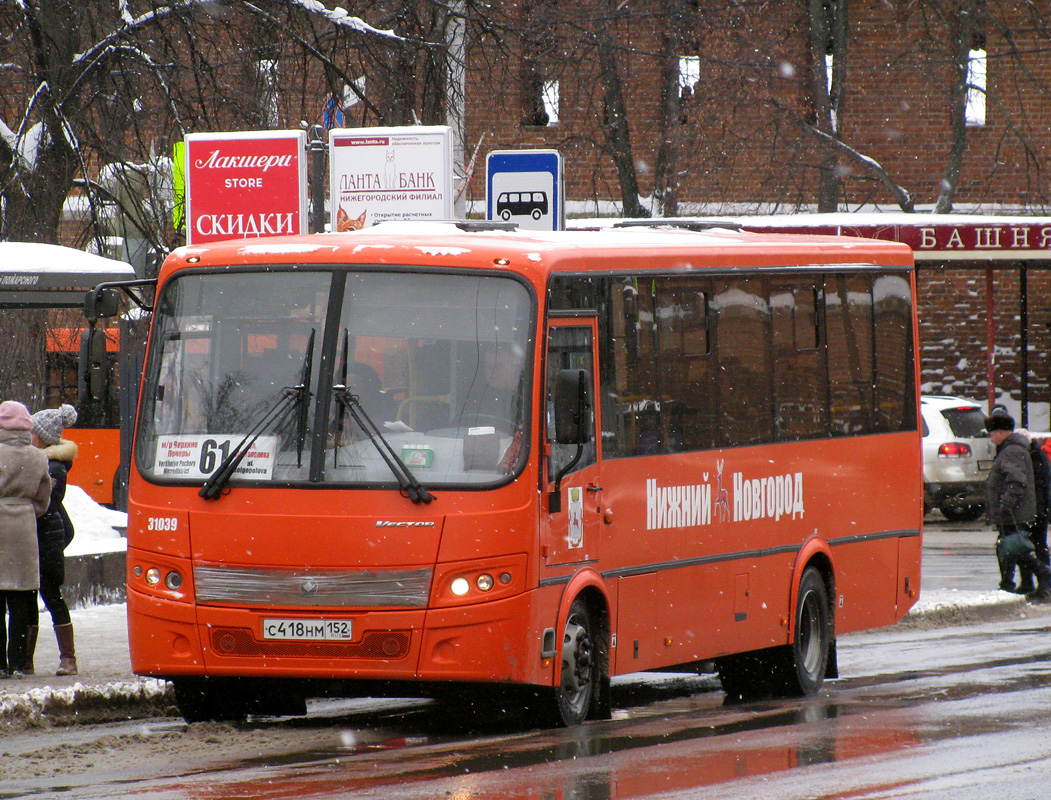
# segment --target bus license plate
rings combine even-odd
[[[352,622],[347,620],[299,619],[264,619],[262,626],[263,638],[271,640],[343,641],[352,639]]]

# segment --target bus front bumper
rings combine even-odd
[[[492,602],[452,608],[368,611],[266,610],[196,605],[151,597],[128,587],[129,639],[134,673],[154,677],[195,676],[223,676],[466,682],[506,682],[550,685],[552,668],[540,660],[540,636],[528,633],[535,628],[533,591]],[[321,620],[351,621],[352,637],[345,641],[266,638],[263,621]]]

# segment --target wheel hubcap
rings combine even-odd
[[[813,592],[808,592],[802,602],[797,639],[802,666],[808,675],[815,675],[821,659],[820,642],[821,613],[818,605],[818,600]]]
[[[569,704],[579,711],[579,706],[586,701],[586,695],[591,685],[592,673],[592,643],[588,629],[574,616],[567,621],[564,637],[562,653],[562,689]]]

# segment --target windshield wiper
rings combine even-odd
[[[316,331],[312,329],[308,341],[299,383],[293,387],[282,388],[282,397],[272,406],[229,454],[205,482],[199,492],[199,496],[207,500],[218,499],[235,471],[259,437],[270,425],[281,421],[293,409],[300,409],[297,417],[296,434],[297,464],[301,466],[303,449],[306,433],[308,402],[311,394],[310,383],[315,336]]]
[[[333,443],[333,466],[338,467],[339,446],[343,443],[343,437],[345,426],[346,405],[340,401],[337,413],[336,434]],[[349,359],[349,329],[344,329],[341,351],[340,384],[345,387],[348,379]]]
[[[348,410],[355,421],[375,447],[397,480],[402,493],[416,504],[431,502],[436,498],[427,491],[411,471],[398,456],[372,420],[360,405],[359,398],[344,385],[335,385],[332,390],[337,401]]]

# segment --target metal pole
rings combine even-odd
[[[987,413],[991,413],[995,402],[996,383],[995,364],[995,336],[994,311],[994,288],[993,271],[990,263],[985,267],[986,289],[986,310],[987,326],[986,331],[987,407]]]
[[[324,129],[319,124],[310,127],[308,144],[310,175],[310,233],[323,233],[325,226],[325,187],[326,147],[323,139]]]
[[[1023,261],[1020,265],[1020,333],[1021,361],[1020,367],[1021,377],[1021,425],[1024,429],[1029,427],[1028,416],[1029,388],[1028,374],[1029,370],[1028,353],[1028,303],[1027,262]]]
[[[446,25],[446,116],[451,130],[453,153],[452,175],[454,187],[454,218],[466,219],[466,186],[460,186],[466,181],[465,68],[465,27],[466,3],[462,0],[452,0],[448,4],[448,19]],[[455,195],[457,188],[463,189]]]

